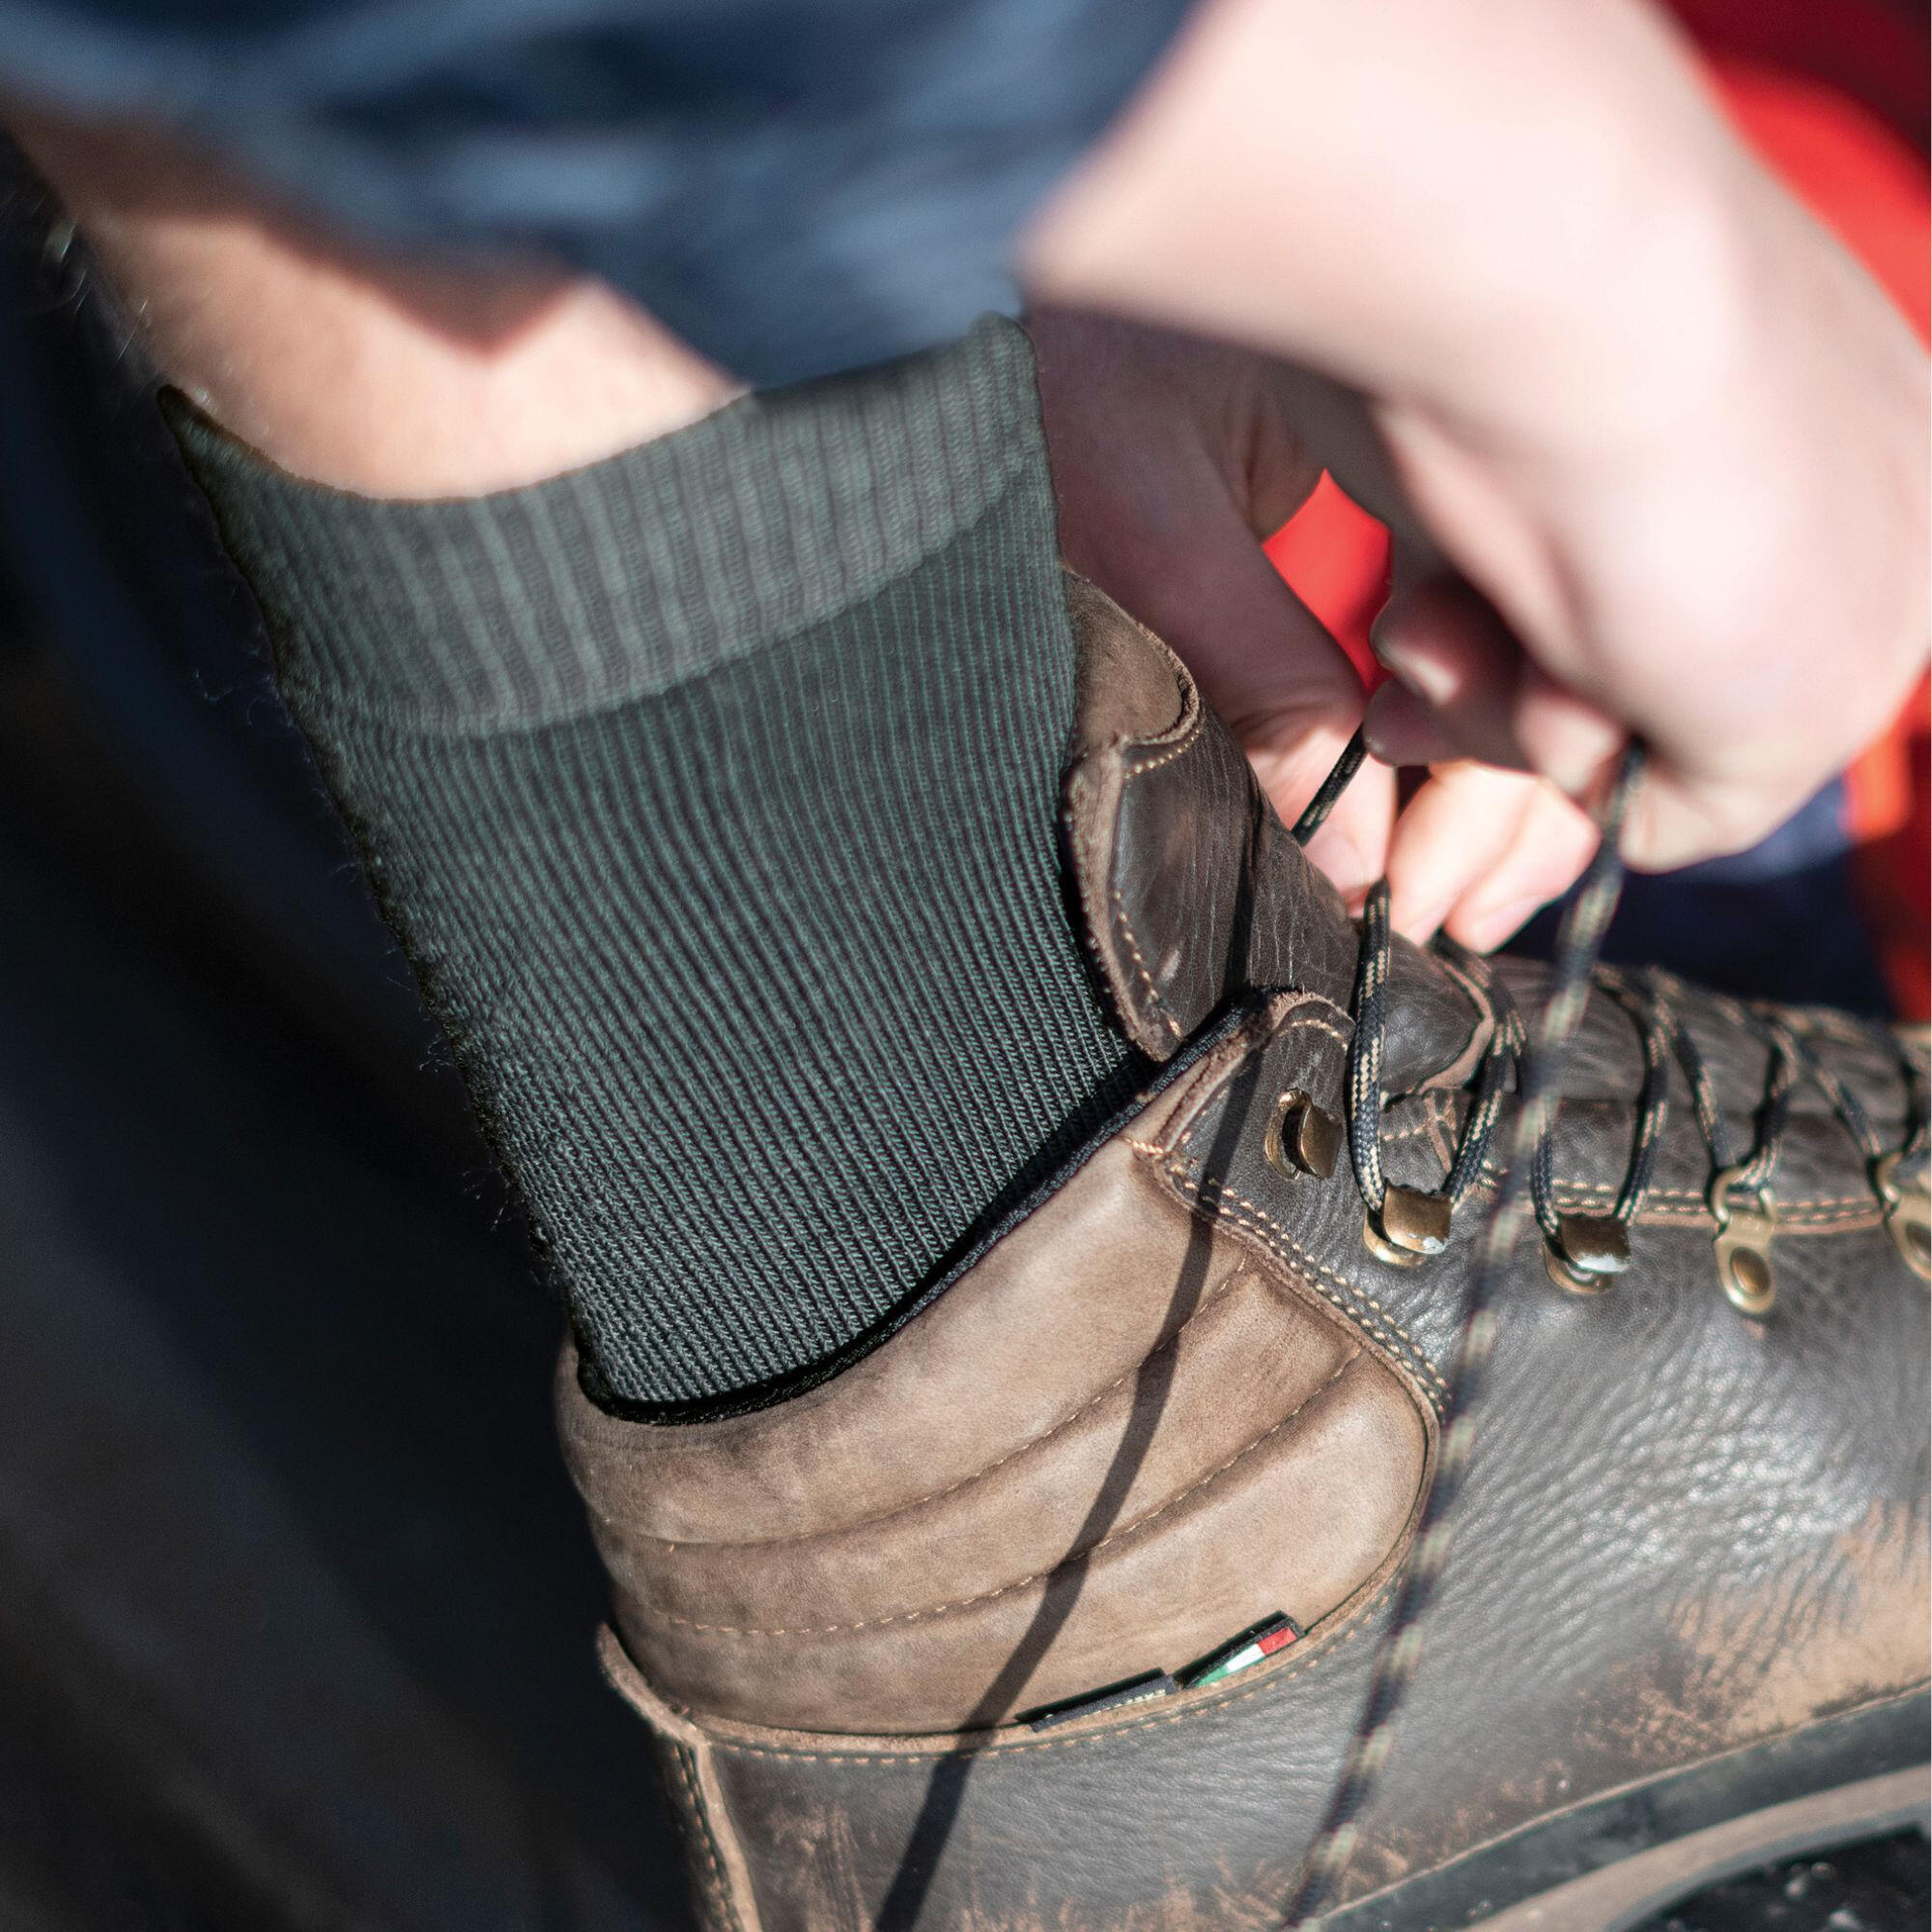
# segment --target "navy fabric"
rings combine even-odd
[[[364,233],[448,248],[541,247],[609,279],[730,370],[759,384],[789,382],[906,353],[959,334],[978,313],[1015,306],[1008,267],[1011,239],[1028,213],[1117,112],[1175,31],[1188,0],[0,0],[0,88],[74,111],[156,117],[216,146],[259,178]]]

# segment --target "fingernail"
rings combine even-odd
[[[1369,755],[1381,764],[1397,770],[1428,761],[1426,757],[1417,757],[1415,750],[1419,732],[1413,723],[1398,719],[1391,724],[1371,718],[1364,723],[1364,743]]]
[[[1397,682],[1425,703],[1436,708],[1446,704],[1455,694],[1454,675],[1444,667],[1424,655],[1412,655],[1400,636],[1372,630],[1371,644],[1377,659]]]
[[[1405,686],[1394,690],[1387,689],[1370,705],[1363,719],[1364,744],[1370,755],[1382,764],[1397,769],[1426,760],[1441,731],[1426,714],[1418,715],[1414,708],[1424,702]]]
[[[1580,803],[1586,802],[1601,784],[1605,773],[1605,760],[1592,757],[1588,753],[1577,753],[1573,752],[1571,755],[1547,758],[1541,767],[1542,775],[1572,800]]]
[[[1468,942],[1475,951],[1488,951],[1502,944],[1516,933],[1547,902],[1540,896],[1531,896],[1511,901],[1501,906],[1471,915],[1463,923],[1471,936]]]
[[[1386,607],[1371,620],[1367,633],[1370,649],[1376,658],[1393,672],[1397,668],[1395,660],[1399,657],[1401,647],[1395,620]]]

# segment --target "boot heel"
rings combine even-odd
[[[598,1633],[598,1660],[608,1682],[645,1721],[685,1852],[690,1891],[703,1932],[764,1932],[748,1867],[719,1782],[710,1740],[698,1726],[659,1698],[637,1670],[613,1632],[606,1626]]]

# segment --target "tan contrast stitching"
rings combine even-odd
[[[1183,1030],[1170,1009],[1164,997],[1153,979],[1138,945],[1119,887],[1112,890],[1116,924],[1131,957],[1137,975],[1156,1014],[1177,1040],[1183,1037]]]
[[[1349,1031],[1320,1014],[1292,1016],[1285,1031],[1292,1032],[1299,1028],[1304,1028],[1321,1032],[1333,1039],[1339,1044],[1346,1046],[1351,1037]]]
[[[1216,1287],[1208,1293],[1180,1324],[1150,1347],[1141,1357],[1079,1406],[1043,1431],[1020,1442],[993,1462],[971,1471],[944,1488],[917,1496],[877,1514],[836,1525],[840,1534],[880,1523],[945,1498],[985,1478],[1012,1460],[1056,1438],[1131,1379],[1136,1378],[1157,1355],[1174,1348],[1197,1321],[1245,1279],[1264,1279],[1251,1273],[1251,1265],[1236,1252],[1236,1263]],[[671,1548],[719,1549],[765,1548],[815,1540],[828,1532],[808,1530],[797,1535],[722,1544],[642,1535],[634,1540]],[[1159,1151],[1141,1147],[1143,1153]]]
[[[1216,1179],[1192,1175],[1178,1158],[1168,1163],[1167,1171],[1177,1183],[1200,1197],[1209,1187],[1216,1193],[1216,1214],[1231,1212],[1237,1225],[1245,1218],[1251,1220],[1279,1260],[1293,1271],[1298,1264],[1340,1291],[1358,1306],[1354,1319],[1363,1321],[1378,1338],[1446,1394],[1446,1386],[1418,1340],[1379,1303],[1300,1247],[1266,1211]],[[1372,1316],[1358,1313],[1363,1308],[1375,1311]]]
[[[1780,1222],[1787,1222],[1795,1217],[1815,1215],[1822,1220],[1853,1217],[1855,1213],[1880,1215],[1880,1204],[1870,1191],[1846,1195],[1810,1197],[1789,1200],[1780,1197],[1777,1204]],[[1650,1189],[1646,1198],[1651,1202],[1680,1204],[1694,1208],[1700,1218],[1709,1218],[1705,1196],[1697,1191],[1661,1186]],[[1556,1184],[1559,1195],[1615,1198],[1620,1191],[1614,1184],[1582,1180],[1559,1179]],[[1482,1183],[1492,1186],[1502,1181],[1502,1171],[1486,1161],[1481,1172]],[[1849,1210],[1837,1215],[1828,1210]]]
[[[699,1836],[711,1882],[712,1893],[734,1932],[741,1932],[742,1922],[730,1895],[719,1852],[693,1768],[694,1754],[689,1747],[671,1740],[671,1754],[691,1808],[693,1824]]]
[[[1161,1019],[1177,1041],[1184,1037],[1184,1030],[1169,1009],[1168,1004],[1150,973],[1116,878],[1109,883],[1116,923],[1132,958],[1137,973]],[[1196,692],[1194,712],[1178,743],[1155,758],[1128,765],[1122,782],[1122,800],[1123,804],[1127,786],[1190,752],[1201,741],[1203,714]],[[1183,719],[1187,712],[1187,692],[1182,690]],[[1118,830],[1119,819],[1117,814],[1114,827]]]
[[[1861,1193],[1834,1196],[1805,1197],[1789,1202],[1779,1199],[1780,1214],[1787,1210],[1861,1207],[1878,1208],[1876,1198],[1867,1190]],[[1702,1205],[1706,1197],[1699,1191],[1659,1186],[1648,1191],[1651,1199]],[[1615,1194],[1618,1190],[1613,1184],[1579,1180],[1558,1180],[1558,1188],[1582,1193]],[[1482,1171],[1485,1179],[1492,1182],[1501,1181],[1503,1172],[1486,1161]]]
[[[1202,739],[1202,714],[1198,711],[1190,723],[1185,735],[1180,741],[1158,755],[1130,767],[1126,774],[1126,781],[1131,781],[1158,770],[1191,751]]]
[[[1350,1318],[1362,1321],[1380,1342],[1446,1395],[1446,1387],[1433,1361],[1418,1340],[1377,1300],[1302,1248],[1264,1209],[1219,1181],[1193,1175],[1183,1154],[1164,1149],[1157,1151],[1164,1170],[1177,1184],[1200,1201],[1207,1186],[1214,1187],[1218,1202],[1233,1205],[1237,1225],[1244,1211],[1258,1224],[1254,1230],[1279,1261],[1293,1271],[1307,1271],[1335,1289],[1356,1305]],[[1346,1038],[1323,1014],[1297,1009],[1289,1015],[1278,1037],[1306,1027],[1346,1042]],[[1191,1121],[1177,1138],[1183,1148],[1196,1138],[1197,1124]],[[1143,1147],[1140,1151],[1153,1154],[1154,1149]]]
[[[1135,1521],[1116,1529],[1084,1549],[1070,1552],[1050,1568],[1033,1573],[989,1591],[930,1606],[854,1622],[804,1627],[742,1627],[696,1622],[645,1603],[641,1607],[656,1620],[697,1631],[742,1636],[764,1637],[835,1635],[916,1621],[927,1621],[1002,1598],[1050,1577],[1071,1561],[1086,1561],[1107,1548],[1135,1539],[1282,1432],[1362,1357],[1358,1349],[1348,1354],[1336,1370],[1289,1412],[1212,1469]]]

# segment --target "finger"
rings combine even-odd
[[[1409,703],[1393,700],[1377,708],[1370,726],[1378,753],[1400,763],[1435,762],[1445,756],[1474,758],[1494,766],[1520,766],[1525,761],[1513,728],[1522,663],[1521,652],[1495,612],[1478,593],[1454,579],[1438,579],[1398,589],[1371,628],[1371,646]]]
[[[1594,704],[1553,681],[1533,663],[1523,664],[1513,718],[1513,734],[1530,766],[1574,800],[1587,804],[1596,801],[1614,769],[1627,737],[1626,728]]]
[[[1372,761],[1365,763],[1305,849],[1310,860],[1336,887],[1352,912],[1360,909],[1369,888],[1385,869],[1396,811],[1396,774],[1385,766]],[[1249,750],[1264,789],[1284,823],[1293,823],[1327,775],[1347,742],[1349,733],[1325,727],[1304,733],[1293,755],[1277,761]]]
[[[1177,552],[1142,600],[1157,613],[1148,620],[1193,670],[1208,697],[1244,745],[1277,750],[1293,740],[1277,727],[1297,723],[1302,732],[1325,725],[1340,729],[1345,740],[1360,720],[1364,699],[1361,685],[1346,655],[1322,623],[1282,580],[1251,534],[1232,520],[1225,528],[1198,534],[1183,554]]]
[[[1325,777],[1362,717],[1363,692],[1352,667],[1329,632],[1283,581],[1231,502],[1203,494],[1189,519],[1158,526],[1135,549],[1131,561],[1110,569],[1106,585],[1177,651],[1248,756],[1276,812],[1292,824]],[[1394,818],[1394,774],[1381,765],[1361,772],[1309,847],[1309,855],[1353,904],[1380,873]]]
[[[1776,790],[1757,781],[1726,785],[1704,781],[1687,781],[1663,766],[1654,764],[1648,768],[1634,797],[1620,850],[1629,865],[1642,870],[1664,870],[1741,851],[1760,841],[1803,807],[1810,793],[1803,783]]]
[[[1542,907],[1562,895],[1581,874],[1596,848],[1597,833],[1590,816],[1546,781],[1509,775],[1529,793],[1509,843],[1486,874],[1476,881],[1450,912],[1442,924],[1450,936],[1475,951],[1489,952],[1504,944]]]
[[[1306,369],[1281,363],[1274,366],[1271,398],[1281,425],[1274,440],[1319,454],[1321,465],[1348,497],[1389,529],[1393,581],[1404,583],[1446,575],[1449,568],[1428,528],[1417,516],[1401,482],[1387,445],[1361,392]],[[1267,535],[1285,520],[1279,493],[1263,501],[1258,491],[1255,510],[1257,534]]]
[[[1529,777],[1461,760],[1436,767],[1402,812],[1392,834],[1388,861],[1392,919],[1396,928],[1416,941],[1426,940],[1509,853],[1538,782]]]
[[[1184,614],[1177,610],[1166,633],[1250,759],[1264,791],[1285,823],[1293,823],[1326,777],[1358,724],[1364,697],[1352,668],[1330,635],[1252,546],[1240,561],[1229,558],[1217,585]],[[1395,813],[1395,774],[1384,765],[1371,763],[1358,774],[1308,846],[1309,857],[1354,905],[1382,870]]]
[[[1402,685],[1393,681],[1383,684],[1368,701],[1364,718],[1365,742],[1373,756],[1390,767],[1413,769],[1462,761],[1464,755],[1462,746],[1441,714]]]
[[[1621,846],[1626,861],[1640,869],[1665,869],[1746,849],[1766,837],[1804,803],[1810,789],[1802,781],[1768,786],[1761,778],[1727,784],[1703,776],[1689,781],[1661,760],[1651,763],[1634,798]],[[1534,666],[1526,666],[1518,714],[1518,734],[1536,765],[1586,811],[1599,809],[1620,764],[1628,733],[1613,718],[1553,682]]]
[[[1259,540],[1299,508],[1322,473],[1308,448],[1296,390],[1310,380],[1240,354],[1096,319],[1051,312],[1034,317],[1037,358],[1051,447],[1065,554],[1171,644],[1243,747],[1277,810],[1292,819],[1311,797],[1362,716],[1360,679],[1333,638],[1274,570]],[[1380,869],[1393,818],[1394,775],[1380,768],[1361,774],[1311,845],[1311,855],[1348,895],[1359,895]],[[1118,403],[1130,404],[1139,431],[1123,438]],[[1359,400],[1342,397],[1342,405],[1362,416]]]

